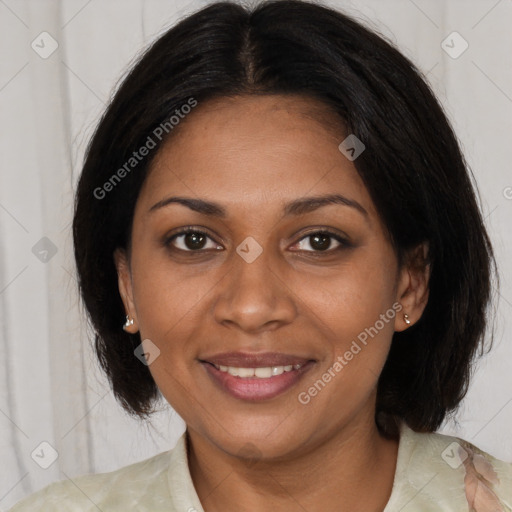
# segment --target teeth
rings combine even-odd
[[[254,369],[250,368],[236,368],[238,376],[243,378],[252,377],[255,375]],[[228,369],[228,373],[230,371],[229,367]]]
[[[260,378],[269,378],[272,376],[273,368],[271,367],[264,367],[262,368],[256,368],[254,371],[254,376]]]
[[[301,364],[292,365],[252,368],[244,368],[219,365],[213,365],[219,370],[223,372],[228,373],[233,376],[237,376],[241,378],[250,378],[252,377],[264,379],[280,375],[285,372],[289,372],[293,370],[297,370],[301,368]]]

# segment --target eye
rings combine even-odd
[[[308,252],[332,252],[350,246],[349,242],[338,234],[325,230],[313,232],[301,238],[299,242],[294,245],[299,246],[297,250],[302,250]],[[338,245],[333,248],[333,242]]]
[[[223,250],[223,247],[213,240],[211,236],[203,230],[192,227],[187,227],[172,235],[165,240],[165,245],[170,246],[174,249],[185,252],[200,252],[208,250]],[[330,253],[345,247],[349,247],[350,243],[344,238],[338,234],[327,230],[320,230],[310,233],[302,237],[295,245],[299,251],[312,252],[319,253],[326,252]]]
[[[194,228],[189,227],[178,232],[166,239],[165,244],[167,246],[171,246],[176,249],[187,252],[196,252],[209,249],[220,250],[224,248],[218,244],[204,231]],[[210,247],[208,247],[208,241],[210,241]]]

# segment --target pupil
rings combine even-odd
[[[205,239],[204,235],[203,235],[199,233],[188,233],[185,237],[185,243],[189,249],[195,249],[202,248],[204,245]]]
[[[311,246],[319,250],[327,250],[330,244],[330,236],[328,235],[321,234],[311,235],[312,241]]]

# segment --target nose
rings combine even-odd
[[[249,263],[237,254],[233,255],[232,267],[220,282],[217,291],[217,298],[213,308],[214,317],[217,322],[225,326],[236,327],[246,332],[256,333],[267,330],[272,330],[292,322],[296,316],[297,311],[293,293],[285,281],[286,277],[278,270],[283,267],[282,262],[271,261],[271,256],[268,251],[263,250],[262,254],[253,261]]]

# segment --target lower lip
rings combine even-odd
[[[254,377],[250,378],[241,378],[219,370],[210,363],[202,362],[203,365],[215,384],[232,396],[239,399],[251,401],[257,401],[268,400],[281,394],[293,387],[312,366],[314,362],[309,361],[300,368],[264,379]]]

